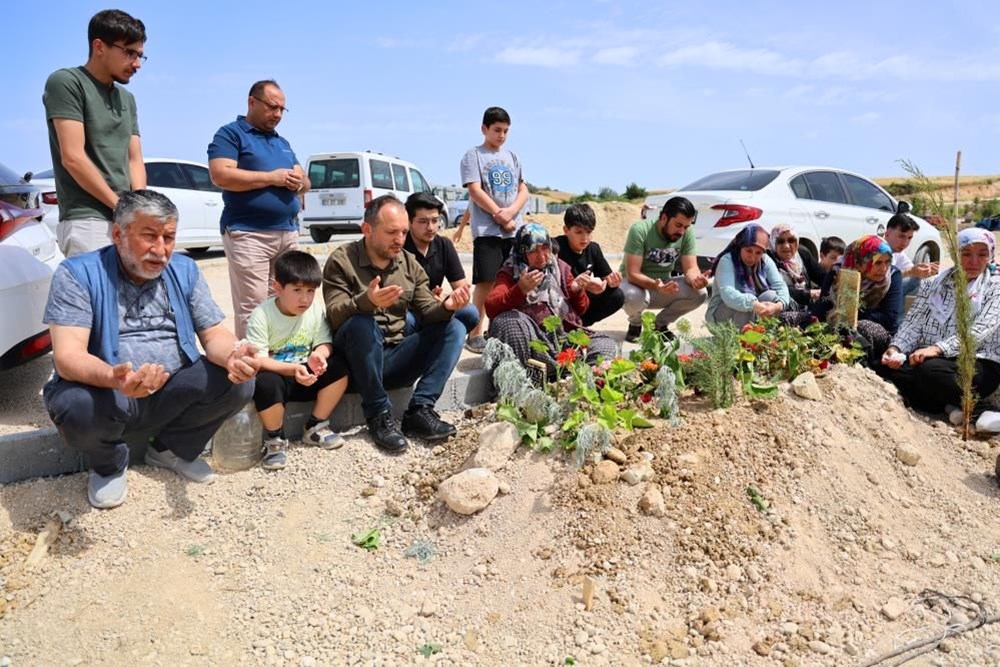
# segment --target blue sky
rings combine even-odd
[[[248,85],[259,78],[276,77],[286,93],[289,112],[279,127],[304,163],[308,153],[372,148],[416,162],[434,184],[454,184],[463,151],[480,142],[481,112],[489,105],[505,106],[514,120],[507,145],[520,155],[529,182],[578,192],[608,186],[620,191],[631,180],[649,188],[677,187],[715,170],[745,166],[741,137],[757,165],[820,164],[851,169],[870,176],[900,175],[897,158],[910,158],[929,174],[951,174],[956,150],[963,149],[963,174],[1000,174],[1000,11],[996,2],[917,3],[909,2],[533,2],[280,2],[101,2],[53,0],[41,6],[15,2],[3,9],[6,53],[4,102],[0,110],[0,161],[19,171],[45,168],[50,162],[41,93],[47,75],[57,68],[86,62],[86,21],[98,10],[114,5],[145,21],[148,61],[128,87],[137,97],[145,156],[205,160],[205,149],[216,129],[245,111]]]

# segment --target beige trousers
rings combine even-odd
[[[236,334],[241,339],[245,336],[248,319],[255,308],[273,293],[274,261],[279,255],[288,250],[298,249],[298,231],[249,231],[227,230],[223,237],[223,243],[228,265]]]

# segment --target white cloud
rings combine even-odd
[[[509,64],[556,68],[572,66],[577,64],[580,54],[578,50],[571,50],[554,47],[507,47],[497,55],[497,61]]]
[[[661,66],[674,67],[687,65],[729,70],[748,71],[769,75],[792,76],[800,74],[804,64],[801,60],[787,57],[777,52],[766,49],[745,49],[726,42],[709,41],[702,44],[682,47],[662,55],[657,61]]]
[[[873,110],[850,117],[850,122],[857,124],[873,124],[881,118],[881,114]]]
[[[637,48],[630,46],[603,48],[595,53],[592,58],[593,62],[600,64],[613,65],[627,65],[631,64],[638,52]]]

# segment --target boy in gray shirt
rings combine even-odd
[[[467,151],[460,164],[461,181],[469,190],[470,225],[473,237],[473,301],[480,314],[479,324],[467,335],[466,348],[472,352],[481,353],[485,346],[482,330],[485,317],[484,306],[498,270],[509,254],[517,228],[523,224],[521,212],[529,197],[519,158],[510,150],[503,148],[511,123],[509,114],[501,107],[490,107],[484,113],[481,131],[484,137],[484,143]]]

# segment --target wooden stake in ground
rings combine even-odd
[[[583,581],[583,589],[582,598],[585,610],[589,611],[593,608],[593,603],[596,586],[595,582],[589,577],[585,577]]]
[[[836,305],[837,321],[853,329],[857,327],[861,278],[860,272],[849,269],[841,269],[837,274]]]
[[[46,556],[49,548],[55,541],[58,537],[63,523],[57,518],[52,518],[47,522],[46,526],[37,536],[35,545],[27,558],[26,563],[27,567],[33,567],[39,564]]]

